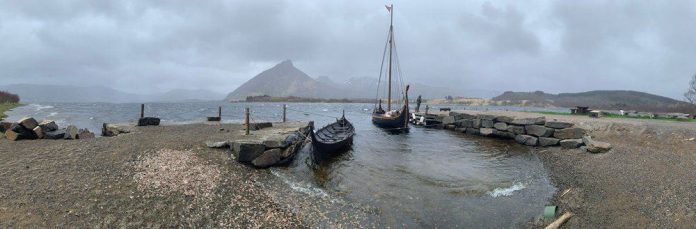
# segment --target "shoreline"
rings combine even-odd
[[[614,149],[604,153],[593,154],[577,149],[563,149],[559,147],[533,147],[531,151],[541,159],[557,191],[549,204],[558,206],[557,217],[567,211],[575,214],[562,228],[596,228],[600,227],[623,228],[634,226],[680,228],[696,224],[696,209],[692,204],[696,196],[692,189],[696,184],[696,174],[692,173],[696,165],[696,122],[674,122],[662,120],[639,119],[591,118],[584,116],[552,115],[544,115],[546,119],[573,123],[578,127],[585,129],[592,138],[611,143]],[[498,111],[467,111],[467,113],[505,115],[520,117],[537,117],[543,115],[526,112]],[[549,221],[536,220],[529,223],[534,227],[544,227]]]

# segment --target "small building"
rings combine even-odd
[[[576,108],[571,108],[571,114],[580,115],[588,115],[590,112],[589,107],[581,106],[576,106]]]

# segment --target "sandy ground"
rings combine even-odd
[[[0,140],[0,228],[35,227],[215,227],[253,228],[266,227],[296,228],[320,225],[335,226],[357,225],[359,214],[344,215],[357,208],[351,208],[343,212],[343,216],[326,212],[342,212],[336,209],[348,207],[320,198],[294,192],[268,170],[258,170],[231,160],[227,150],[205,148],[204,142],[209,139],[218,140],[241,138],[241,125],[223,125],[224,131],[219,130],[221,126],[205,124],[182,125],[136,128],[134,132],[114,137],[83,140],[41,140],[12,142],[5,139]]]
[[[561,212],[569,211],[575,214],[564,226],[564,228],[692,228],[696,223],[696,154],[696,123],[656,120],[601,118],[597,119],[584,116],[546,115],[523,112],[503,112],[465,111],[469,113],[487,113],[523,117],[546,116],[547,121],[554,120],[568,121],[588,130],[594,139],[611,143],[615,149],[603,154],[589,154],[578,149],[572,150],[563,150],[558,147],[546,148],[537,148],[533,151],[539,155],[559,191],[553,199],[552,204],[558,205]]]

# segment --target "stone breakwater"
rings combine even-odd
[[[609,151],[612,147],[609,143],[593,140],[586,130],[580,127],[576,127],[573,123],[553,120],[548,121],[545,116],[531,117],[518,117],[501,115],[479,114],[471,114],[460,111],[453,111],[436,114],[444,128],[450,130],[467,134],[513,140],[518,143],[529,146],[534,146],[549,147],[558,146],[569,149],[576,148],[581,148],[590,153],[601,153]]]

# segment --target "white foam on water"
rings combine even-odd
[[[45,109],[50,109],[55,107],[48,105],[32,104],[33,105],[30,105],[34,107],[36,111],[39,111]]]
[[[272,174],[279,178],[285,183],[292,189],[298,192],[325,199],[329,199],[334,204],[337,200],[333,199],[330,195],[320,188],[315,187],[309,183],[292,181],[284,174],[276,169],[270,169]]]
[[[522,190],[523,189],[527,187],[523,184],[524,183],[518,182],[511,186],[506,188],[496,188],[493,190],[486,193],[493,197],[506,196],[510,196],[516,191]]]
[[[52,117],[57,115],[59,113],[57,112],[52,112],[48,115],[46,116],[48,117]]]
[[[322,109],[322,111],[327,112],[329,110],[327,109]]]

